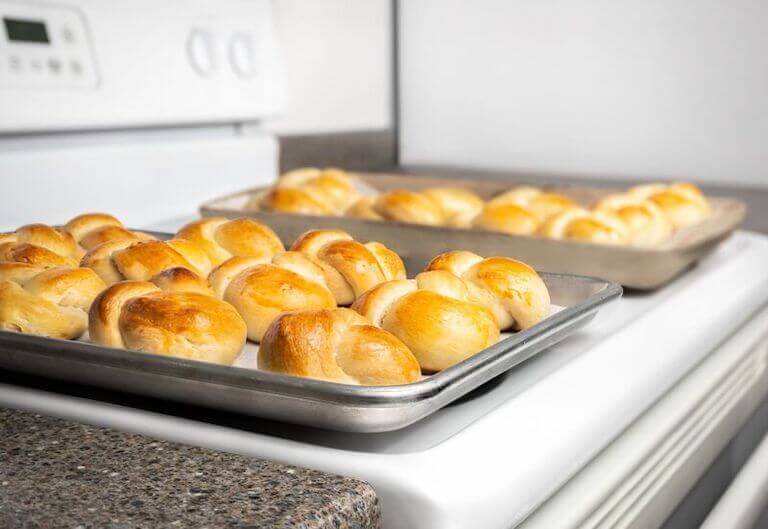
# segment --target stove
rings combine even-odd
[[[400,431],[378,434],[352,434],[324,431],[111,394],[107,398],[84,391],[72,396],[62,387],[44,390],[5,382],[0,387],[0,404],[163,438],[363,478],[374,486],[381,500],[385,528],[533,527],[587,527],[659,527],[709,463],[768,392],[768,307],[767,237],[739,232],[697,267],[662,290],[649,294],[630,293],[601,312],[588,327],[425,420]]]
[[[584,329],[424,420],[400,431],[380,434],[348,434],[317,430],[4,373],[0,377],[0,405],[356,477],[370,481],[381,499],[384,529],[427,528],[648,528],[661,526],[711,463],[768,395],[768,266],[768,237],[740,231],[700,264],[664,288],[652,293],[627,292],[621,301],[609,305]],[[60,223],[83,211],[100,210],[115,214],[132,227],[171,232],[196,215],[198,206],[210,198],[272,181],[278,172],[278,143],[265,122],[281,108],[283,98],[270,1],[228,0],[220,2],[71,0],[65,4],[0,0],[0,14],[43,42],[5,42],[1,51],[32,65],[41,49],[77,60],[80,69],[32,78],[25,73],[0,82],[4,105],[0,134],[0,174],[15,175],[24,185],[5,186],[0,231],[30,222]]]

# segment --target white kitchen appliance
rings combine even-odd
[[[35,220],[65,221],[77,212],[96,209],[112,212],[131,224],[158,224],[175,217],[194,215],[198,204],[222,189],[235,190],[272,180],[276,172],[277,148],[274,138],[264,132],[263,121],[281,109],[284,90],[271,0],[229,0],[221,3],[198,0],[166,0],[39,2],[20,0],[0,0],[0,173],[4,177],[3,196],[7,206],[0,213],[0,229]]]
[[[381,501],[384,529],[659,527],[768,394],[768,238],[754,234],[740,232],[689,273],[653,294],[628,295],[602,312],[586,329],[425,420],[397,433],[359,435],[320,431],[172,405],[113,395],[107,403],[86,392],[76,396],[10,383],[0,384],[0,404],[183,442],[359,477],[372,483]],[[281,107],[280,70],[268,0],[126,2],[75,0],[65,5],[0,0],[0,128],[0,173],[6,179],[0,229],[35,220],[62,221],[81,211],[98,209],[116,213],[133,226],[172,230],[194,214],[199,203],[210,196],[271,180],[276,172],[276,143],[261,124]]]

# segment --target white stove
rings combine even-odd
[[[198,445],[359,477],[373,484],[381,500],[385,529],[424,528],[659,527],[768,392],[768,266],[768,237],[739,232],[704,262],[667,287],[651,294],[631,294],[605,308],[587,328],[431,417],[399,432],[360,435],[326,432],[111,394],[100,392],[35,389],[34,385],[0,384],[0,404]],[[11,59],[29,68],[44,56],[69,65],[66,80],[52,71],[15,73],[2,70],[0,80],[0,175],[14,175],[18,184],[4,186],[0,230],[33,221],[62,222],[82,211],[101,210],[116,214],[131,226],[171,231],[196,215],[198,206],[210,197],[271,181],[277,173],[277,144],[262,122],[281,107],[280,70],[273,47],[270,2],[265,0],[100,2],[96,0],[73,0],[66,5],[0,0],[0,18],[11,18],[15,40],[0,32],[0,61],[5,69]],[[82,70],[80,77],[70,68],[76,58]]]
[[[151,435],[166,439],[254,456],[362,478],[373,484],[381,500],[385,528],[552,527],[658,527],[768,392],[768,268],[768,238],[740,232],[693,271],[654,294],[630,295],[606,308],[587,328],[459,402],[402,431],[382,434],[343,434],[277,424],[245,417],[219,417],[211,412],[146,409],[6,385],[0,386],[0,404]]]

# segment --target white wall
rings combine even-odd
[[[768,3],[764,0],[479,0],[471,3],[459,0],[410,0],[402,2],[401,81],[402,120],[401,155],[404,164],[421,163],[631,177],[668,177],[768,185]]]
[[[269,122],[269,127],[281,134],[342,131],[366,129],[383,129],[391,126],[392,82],[391,68],[392,54],[392,21],[390,0],[274,0],[278,32],[285,65],[286,95],[286,109],[282,116]]]

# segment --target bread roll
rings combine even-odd
[[[385,281],[406,278],[405,266],[397,254],[379,242],[370,242],[363,244],[354,240],[351,235],[341,230],[327,230],[312,230],[304,233],[292,245],[291,250],[304,254],[322,269],[326,285],[329,287],[338,305],[349,305],[365,291]]]
[[[91,339],[96,343],[107,346],[163,355],[229,365],[237,358],[246,340],[246,326],[242,319],[230,305],[200,290],[201,285],[187,268],[167,269],[151,281],[122,281],[114,284],[98,295],[90,309],[88,326]],[[162,285],[169,290],[159,289],[158,284]]]
[[[187,240],[196,244],[205,251],[211,263],[215,266],[234,256],[253,257],[268,262],[278,253],[284,251],[284,246],[272,229],[258,221],[248,218],[242,218],[231,220],[217,217],[203,219],[187,224],[176,234],[176,238]]]
[[[495,196],[490,201],[489,199],[488,204],[505,204],[512,203],[524,206],[532,199],[542,193],[542,190],[536,187],[530,186],[517,186],[507,191]]]
[[[371,196],[366,196],[360,198],[351,206],[345,211],[345,216],[349,217],[358,218],[366,220],[383,221],[383,217],[375,211],[374,206],[377,197]]]
[[[440,270],[420,273],[414,280],[396,280],[383,283],[368,291],[355,301],[352,307],[375,325],[394,334],[413,352],[423,370],[433,372],[447,368],[496,343],[499,337],[498,323],[490,310],[483,305],[472,300],[469,287],[465,281],[450,272]]]
[[[63,339],[77,339],[87,330],[87,313],[94,298],[107,286],[91,269],[62,266],[48,269],[28,263],[10,262],[0,262],[0,329]]]
[[[258,368],[273,372],[355,385],[387,385],[406,384],[420,380],[420,366],[413,354],[401,341],[391,334],[370,324],[364,317],[349,309],[333,309],[307,310],[284,313],[273,321],[264,335],[258,354]]]
[[[354,177],[344,170],[333,168],[320,169],[316,168],[303,168],[290,171],[281,175],[275,187],[285,188],[289,187],[302,189],[320,201],[330,203],[334,211],[338,215],[349,207],[360,197],[356,187]]]
[[[491,203],[487,204],[481,213],[474,219],[473,224],[475,228],[515,235],[530,235],[534,233],[540,224],[539,218],[531,211],[524,206],[513,203]]]
[[[441,209],[447,226],[462,228],[467,228],[471,226],[473,220],[482,210],[484,206],[484,201],[476,194],[466,189],[455,187],[433,187],[422,190],[422,193],[436,203]]]
[[[191,242],[181,239],[173,239],[168,241],[151,241],[137,242],[130,240],[117,240],[101,244],[87,253],[81,261],[81,266],[92,268],[108,285],[125,280],[147,281],[159,273],[170,268],[179,267],[187,268],[204,278],[211,271],[211,261],[203,250]]]
[[[42,247],[26,243],[21,243],[8,242],[0,244],[0,261],[24,263],[38,266],[44,268],[49,268],[62,266],[77,267],[77,260],[69,256],[62,256],[55,252]]]
[[[593,206],[595,211],[613,214],[623,221],[629,232],[629,241],[633,246],[648,247],[657,246],[670,238],[672,234],[672,225],[664,214],[653,202],[626,194],[608,195]]]
[[[298,252],[285,252],[275,256],[269,264],[262,263],[258,258],[235,257],[221,264],[209,275],[209,281],[217,295],[234,306],[247,324],[248,336],[252,341],[260,342],[269,324],[280,314],[287,311],[309,309],[336,308],[335,298],[325,282],[323,270],[306,256]]]
[[[245,207],[251,209],[309,215],[342,215],[360,196],[356,188],[354,178],[344,171],[337,169],[300,168],[283,174],[272,188],[253,197]]]
[[[494,198],[488,203],[492,205],[515,204],[525,208],[536,216],[542,222],[552,216],[566,209],[570,209],[578,206],[572,199],[561,194],[545,192],[540,189],[528,186],[514,188]]]
[[[623,221],[614,214],[600,211],[592,212],[582,208],[565,210],[551,217],[538,228],[537,234],[545,237],[578,241],[609,245],[627,245],[630,240],[629,230]]]
[[[528,329],[548,316],[550,311],[550,298],[548,290],[543,280],[533,268],[522,262],[506,257],[494,257],[484,258],[471,252],[463,251],[451,251],[435,257],[427,266],[426,271],[447,271],[463,279],[468,285],[470,299],[487,307],[494,315],[502,330],[513,328],[517,330]]]
[[[371,215],[379,217],[384,220],[407,223],[437,226],[445,224],[445,218],[439,205],[424,194],[406,190],[394,190],[380,194],[372,203],[370,207]],[[350,216],[362,210],[366,215],[364,208],[354,207],[346,213]]]
[[[654,203],[667,217],[674,229],[680,229],[700,222],[711,216],[711,205],[698,187],[691,183],[676,183],[668,186],[661,184],[651,184],[633,187],[628,190],[628,194],[636,197],[645,198]]]
[[[20,247],[24,248],[28,245],[47,250],[47,252],[37,252],[41,257],[49,252],[65,258],[54,265],[76,265],[80,255],[75,239],[66,231],[44,224],[30,224],[18,228],[15,232],[0,234],[0,244],[4,249],[0,260],[16,260],[9,257],[12,252],[11,248]],[[55,258],[40,257],[40,265],[48,261],[53,262]],[[35,259],[31,253],[27,259]],[[34,250],[23,250],[22,252],[34,252]],[[36,263],[31,260],[23,262]]]
[[[71,234],[84,253],[103,243],[116,240],[129,240],[134,241],[151,240],[155,238],[142,232],[130,231],[116,218],[111,215],[100,213],[88,213],[75,217],[65,224],[64,230]]]
[[[253,196],[251,200],[246,204],[246,209],[250,209],[262,211],[306,215],[320,216],[337,214],[329,203],[324,202],[320,199],[313,196],[305,190],[298,188],[279,188],[271,188]]]

